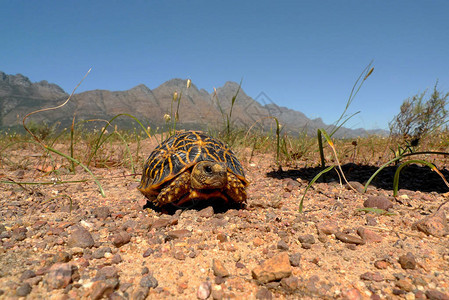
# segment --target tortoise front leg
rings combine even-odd
[[[242,181],[233,174],[229,172],[228,173],[228,182],[227,187],[225,192],[230,199],[237,203],[242,203],[246,202],[247,196],[245,189],[245,186]]]
[[[171,183],[161,190],[155,201],[157,206],[162,206],[169,203],[176,202],[186,195],[190,193],[190,172],[184,172],[174,179]]]

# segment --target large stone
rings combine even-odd
[[[358,237],[341,232],[337,232],[335,235],[336,238],[341,241],[345,243],[352,244],[361,245],[365,244],[365,241],[362,239]]]
[[[434,236],[438,237],[442,237],[449,234],[449,229],[446,216],[442,209],[436,213],[432,215],[426,217],[413,224],[411,228],[424,232],[425,234]]]
[[[94,245],[94,241],[92,237],[92,236],[88,230],[81,226],[79,226],[71,233],[68,239],[67,244],[71,248],[75,247],[86,248],[90,248]]]
[[[116,233],[112,238],[112,243],[118,248],[130,242],[131,238],[131,236],[128,232],[124,231],[123,231]]]
[[[364,207],[373,208],[377,208],[385,210],[389,210],[388,209],[393,207],[393,204],[387,197],[383,196],[370,196],[363,204]]]
[[[215,276],[224,277],[226,277],[230,275],[229,271],[227,270],[222,261],[215,259],[213,259],[212,266],[213,271]]]
[[[256,280],[262,283],[267,283],[273,281],[280,280],[290,276],[292,272],[292,268],[290,264],[289,256],[288,256],[287,252],[283,252],[267,260],[252,270],[252,277]]]
[[[378,243],[382,242],[382,237],[378,234],[371,230],[363,227],[359,227],[357,230],[357,232],[359,235],[365,242],[370,243]]]
[[[64,288],[70,284],[73,280],[75,276],[74,272],[77,272],[77,267],[69,263],[57,263],[52,266],[49,271],[46,277],[46,281],[49,289],[57,289]]]
[[[398,261],[403,269],[415,269],[416,267],[416,261],[414,255],[410,252],[409,252],[405,255],[400,256]]]
[[[317,227],[318,234],[322,234],[329,235],[337,233],[339,231],[339,227],[337,223],[334,221],[327,220],[329,221],[318,222],[320,223],[315,223],[316,229]]]

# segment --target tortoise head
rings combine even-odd
[[[195,189],[220,189],[226,187],[227,181],[227,168],[225,164],[219,162],[207,161],[199,161],[194,167],[191,173],[191,187]]]

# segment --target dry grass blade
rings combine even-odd
[[[27,114],[23,119],[23,125],[25,129],[38,143],[40,145],[46,150],[57,154],[79,165],[89,173],[93,178],[99,189],[102,196],[105,197],[104,191],[101,185],[93,173],[83,164],[79,161],[74,158],[63,153],[49,146],[44,144],[40,139],[27,128],[25,123],[27,118],[32,115],[41,112],[58,109],[66,105],[74,94],[77,89],[88,75],[92,69],[91,67],[75,88],[65,102],[58,106],[54,107],[41,109]]]
[[[92,69],[91,67],[88,71],[78,84],[74,89],[70,95],[66,100],[65,102],[60,105],[55,107],[45,108],[31,112],[24,116],[23,121],[23,126],[28,133],[32,135],[34,139],[40,143],[41,143],[40,139],[33,133],[28,129],[25,123],[26,119],[30,116],[37,113],[51,110],[55,110],[61,108],[67,104],[70,100],[74,94],[77,89],[85,79],[88,75]]]

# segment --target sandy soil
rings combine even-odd
[[[383,172],[365,193],[358,192],[375,167],[346,164],[344,170],[354,189],[340,184],[335,174],[327,177],[327,183],[316,183],[306,194],[303,214],[297,211],[306,186],[318,170],[301,161],[280,170],[273,164],[273,155],[260,154],[250,158],[243,150],[238,153],[251,184],[247,190],[249,196],[247,205],[243,210],[204,203],[168,214],[145,207],[146,200],[136,189],[140,176],[129,176],[130,170],[121,166],[92,169],[105,190],[104,198],[92,178],[78,166],[75,174],[68,172],[62,161],[57,173],[43,173],[42,158],[29,149],[16,149],[1,164],[0,179],[4,181],[27,182],[43,182],[88,180],[84,182],[48,185],[0,184],[0,298],[55,299],[284,299],[311,298],[334,299],[449,299],[449,232],[446,217],[449,205],[439,206],[449,199],[448,189],[436,174],[423,167],[412,166],[403,174],[398,198],[392,197],[393,168]],[[366,206],[384,208],[389,213],[379,213],[360,210]],[[448,179],[446,166],[439,166]]]

